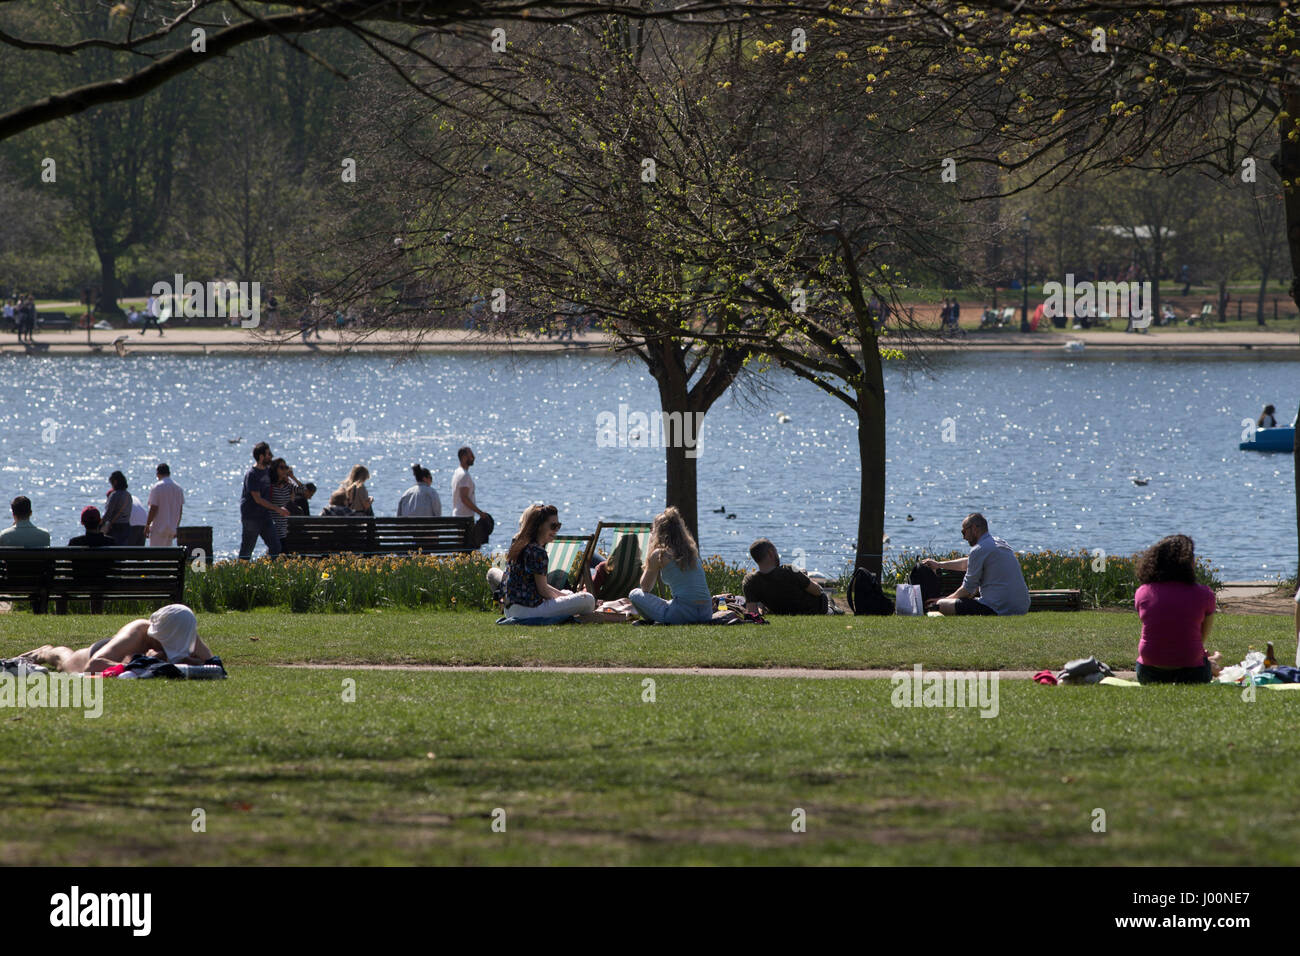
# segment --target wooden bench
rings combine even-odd
[[[475,550],[466,543],[473,524],[473,517],[365,517],[292,516],[288,519],[288,532],[283,542],[284,553],[305,556],[320,556],[342,553],[373,555],[414,553],[437,554],[465,553]]]
[[[1030,590],[1030,611],[1077,611],[1081,609],[1082,603],[1081,591],[1074,589],[1045,589],[1041,590]],[[940,569],[938,573],[940,584],[945,594],[950,594],[960,586],[964,577],[963,572],[947,569]]]
[[[187,552],[184,548],[119,547],[99,548],[61,547],[45,549],[0,549],[0,598],[11,601],[26,600],[31,601],[34,613],[45,613],[51,600],[55,602],[57,613],[66,614],[69,600],[89,600],[92,613],[103,613],[104,600],[157,599],[166,603],[182,603]]]
[[[38,326],[43,329],[58,329],[71,330],[74,326],[74,320],[64,312],[44,312],[38,314]]]

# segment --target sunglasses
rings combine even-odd
[[[550,522],[550,529],[557,531],[562,527],[561,523],[557,521]]]

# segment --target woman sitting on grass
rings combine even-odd
[[[171,663],[201,665],[214,656],[197,634],[197,623],[194,613],[186,605],[174,604],[159,609],[148,619],[135,620],[121,628],[113,637],[100,640],[88,647],[77,650],[61,646],[46,645],[21,655],[25,659],[53,670],[68,673],[99,673],[114,665],[127,663],[138,653],[165,659]]]
[[[695,542],[676,507],[670,507],[654,519],[647,557],[639,587],[629,592],[629,599],[644,619],[660,623],[671,624],[709,623],[712,616],[712,601]],[[673,596],[668,602],[650,592],[660,578],[668,585]]]
[[[1135,595],[1135,605],[1141,621],[1141,635],[1136,670],[1139,683],[1208,683],[1218,671],[1219,654],[1206,656],[1205,643],[1211,630],[1216,604],[1213,589],[1196,583],[1194,545],[1193,540],[1183,534],[1163,538],[1139,557],[1136,569],[1140,585]]]
[[[529,505],[521,518],[519,531],[513,539],[507,554],[508,568],[505,580],[505,615],[511,618],[566,618],[573,615],[592,612],[595,608],[595,597],[588,593],[556,589],[546,581],[549,561],[545,548],[555,537],[561,526],[555,505]]]

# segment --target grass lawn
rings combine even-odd
[[[1136,613],[1111,611],[1036,613],[1017,618],[960,619],[835,617],[773,618],[768,626],[635,627],[629,624],[543,627],[502,627],[488,613],[392,611],[323,615],[255,612],[200,615],[200,632],[228,665],[299,662],[772,667],[787,666],[842,668],[927,666],[960,669],[1058,669],[1069,659],[1094,654],[1118,669],[1134,666],[1139,631]],[[127,616],[37,616],[23,613],[0,615],[0,656],[9,656],[46,642],[84,646],[126,624]],[[1232,663],[1274,639],[1280,660],[1294,655],[1290,617],[1221,613],[1210,642]]]
[[[781,665],[1036,669],[1093,651],[1118,667],[1132,664],[1137,618],[1129,613],[1037,614],[1009,620],[784,619],[766,627],[638,628],[625,625],[503,629],[488,614],[385,612],[348,615],[298,615],[262,612],[200,615],[201,632],[232,670],[225,682],[105,681],[102,718],[86,719],[79,710],[0,709],[0,812],[5,862],[23,864],[739,863],[1018,864],[1296,864],[1300,813],[1288,772],[1300,755],[1300,695],[1261,689],[1252,703],[1229,687],[1049,688],[1022,681],[1000,682],[998,716],[983,719],[975,709],[892,707],[892,682],[658,675],[655,702],[644,702],[641,675],[309,671],[264,666],[288,661]],[[123,623],[121,615],[42,617],[0,614],[0,655],[43,643],[89,640]],[[1213,642],[1230,661],[1270,638],[1285,657],[1289,618],[1223,614]],[[807,833],[791,832],[794,809],[807,813]],[[1095,808],[1106,810],[1106,833],[1092,831]],[[191,830],[195,808],[206,812],[206,832]],[[492,831],[495,808],[506,813],[506,833]],[[346,680],[355,680],[355,702],[342,700]]]
[[[5,715],[0,767],[4,860],[21,864],[301,864],[460,863],[1295,864],[1300,811],[1288,773],[1300,751],[1294,732],[1300,699],[1264,689],[1250,704],[1233,688],[1044,688],[1025,681],[1001,683],[999,716],[985,720],[975,710],[893,708],[889,681],[662,677],[653,703],[642,702],[641,678],[618,675],[358,673],[355,703],[341,701],[341,674],[252,667],[221,683],[108,682],[103,717],[88,721],[78,711],[22,710]],[[805,834],[790,829],[796,807],[808,814]],[[1095,808],[1106,811],[1106,833],[1092,832]],[[192,832],[195,808],[206,812],[206,832]],[[505,833],[490,828],[495,808],[505,810]]]

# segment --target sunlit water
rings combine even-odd
[[[539,499],[557,504],[565,530],[590,530],[602,516],[647,518],[662,506],[665,467],[659,448],[598,447],[597,422],[601,412],[654,411],[658,393],[640,365],[598,356],[562,355],[436,355],[400,361],[381,356],[252,358],[159,356],[0,359],[0,494],[31,496],[38,520],[60,542],[77,533],[80,507],[103,504],[109,471],[123,469],[135,494],[147,492],[156,462],[166,460],[187,495],[185,524],[212,524],[219,556],[238,548],[238,490],[254,444],[264,438],[319,490],[315,511],[356,461],[369,465],[378,513],[393,514],[416,460],[431,468],[447,513],[457,446],[475,447],[479,504],[498,519],[494,544],[504,544],[523,507]],[[996,532],[1021,549],[1101,549],[1128,555],[1166,533],[1187,532],[1228,580],[1291,573],[1296,549],[1291,458],[1238,452],[1242,421],[1269,401],[1290,413],[1299,398],[1300,363],[1221,356],[1115,360],[1101,355],[955,355],[927,376],[889,368],[887,555],[919,547],[960,549],[959,523],[967,511],[983,510]],[[706,418],[699,461],[701,550],[740,562],[754,537],[771,536],[788,559],[803,547],[809,568],[840,572],[850,560],[857,521],[858,467],[855,426],[847,407],[791,376],[776,373],[760,405],[728,397]],[[1139,488],[1129,476],[1152,479]]]

